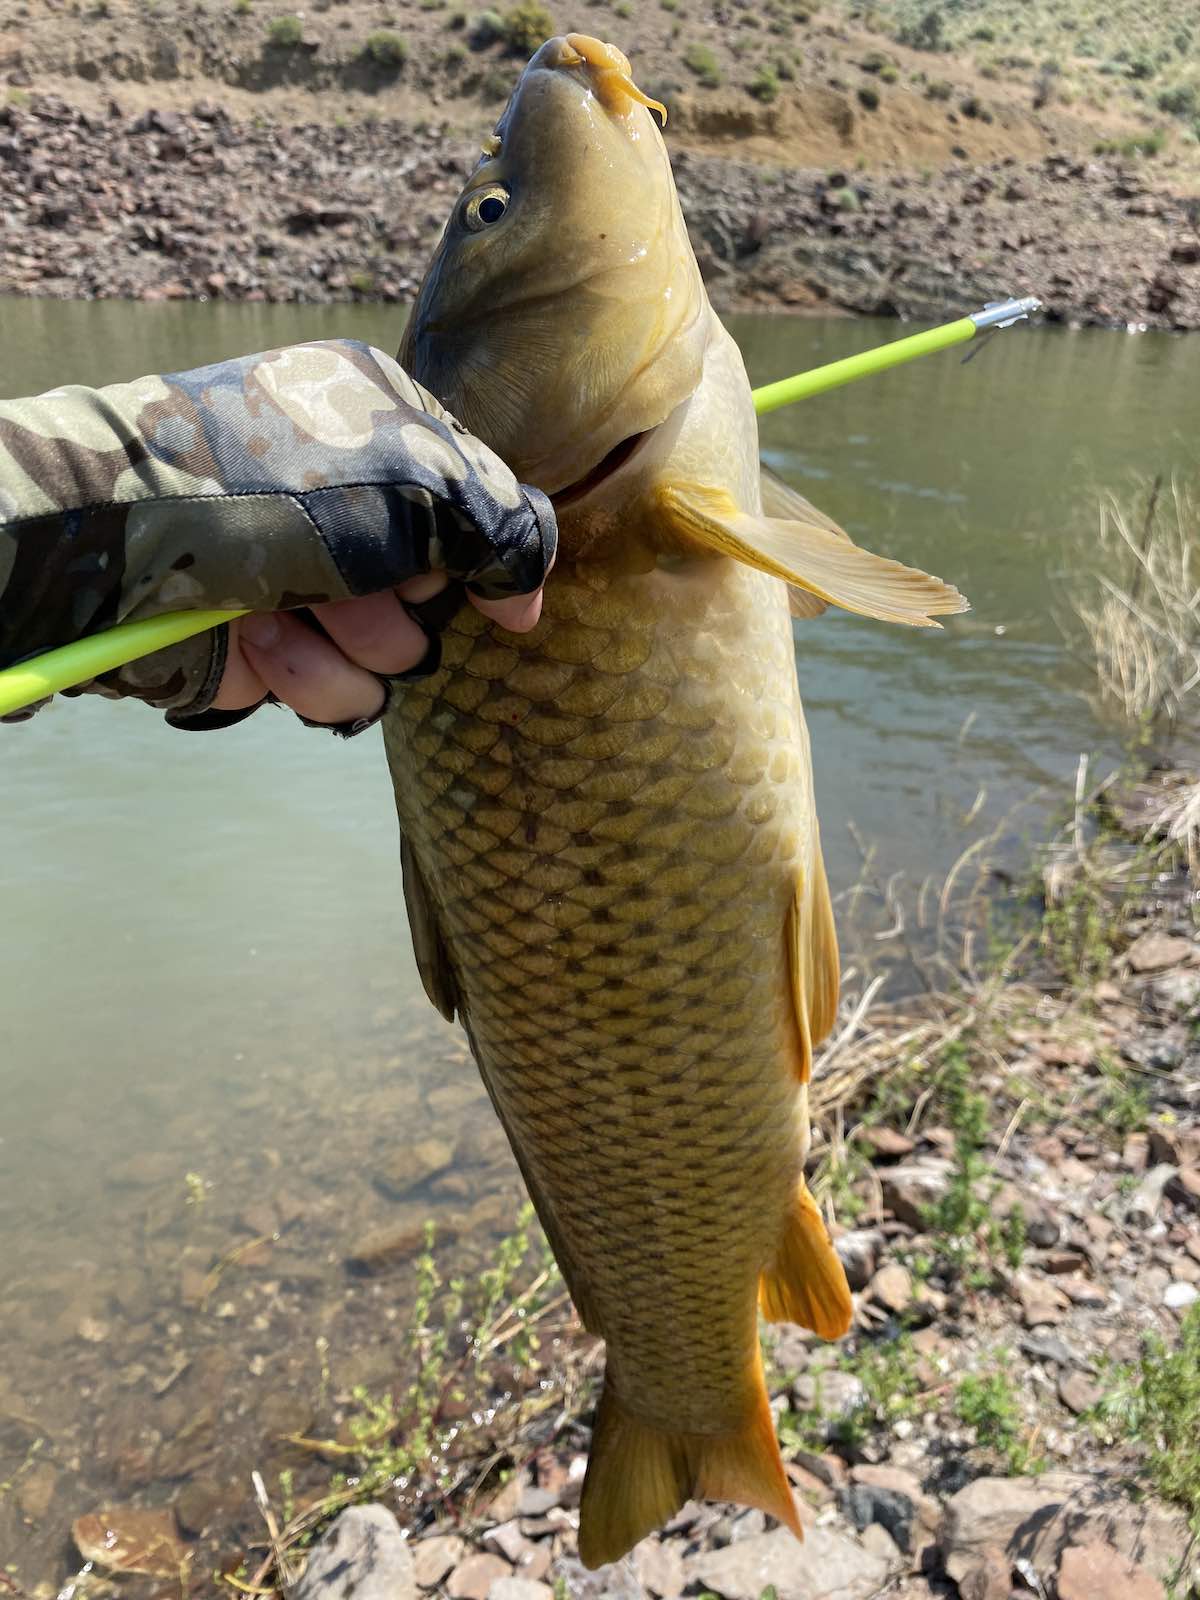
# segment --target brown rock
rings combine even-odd
[[[413,1143],[398,1150],[375,1176],[376,1186],[392,1197],[402,1199],[440,1172],[450,1166],[454,1156],[454,1148],[443,1140],[432,1138]]]
[[[1178,1166],[1200,1160],[1200,1130],[1185,1128],[1178,1123],[1161,1123],[1153,1123],[1148,1130],[1148,1140],[1151,1156],[1155,1162]]]
[[[1080,1251],[1068,1249],[1046,1251],[1038,1257],[1035,1264],[1045,1273],[1055,1276],[1077,1273],[1085,1269],[1088,1264],[1088,1257]]]
[[[963,1568],[961,1574],[951,1573],[958,1585],[960,1600],[1009,1600],[1012,1578],[1012,1563],[1004,1551],[994,1546],[987,1546]]]
[[[795,1461],[819,1480],[831,1488],[836,1489],[844,1487],[848,1481],[847,1466],[840,1456],[830,1453],[819,1454],[801,1449],[794,1452]]]
[[[912,1153],[915,1148],[914,1140],[892,1128],[883,1125],[859,1126],[858,1137],[868,1145],[875,1159],[896,1160]]]
[[[914,1474],[890,1465],[862,1463],[850,1468],[850,1482],[890,1491],[907,1497],[912,1503],[917,1520],[930,1532],[936,1532],[941,1520],[941,1509],[936,1499],[923,1491],[920,1482]]]
[[[457,1535],[437,1535],[414,1542],[412,1549],[416,1580],[422,1588],[435,1588],[454,1569],[463,1558],[466,1550],[466,1541]]]
[[[486,1553],[475,1553],[465,1557],[451,1574],[446,1584],[446,1591],[452,1600],[487,1600],[492,1585],[498,1580],[512,1575],[512,1569],[508,1562],[498,1556]]]
[[[1028,1327],[1060,1323],[1070,1305],[1069,1299],[1054,1284],[1021,1271],[1014,1277],[1012,1291],[1014,1296],[1021,1304],[1024,1324]]]
[[[174,1515],[168,1510],[147,1510],[130,1507],[115,1507],[77,1518],[72,1527],[72,1536],[83,1558],[113,1573],[139,1573],[158,1578],[178,1579],[189,1557],[189,1551],[177,1534]]]
[[[1200,1165],[1181,1167],[1169,1184],[1173,1197],[1191,1204],[1200,1208]]]
[[[1166,1592],[1162,1583],[1144,1568],[1126,1559],[1110,1544],[1099,1540],[1087,1544],[1071,1546],[1062,1553],[1057,1580],[1058,1600],[1166,1600]]]
[[[1009,1557],[1027,1559],[1038,1573],[1054,1572],[1063,1549],[1104,1539],[1129,1559],[1138,1559],[1151,1570],[1168,1571],[1180,1565],[1191,1538],[1184,1514],[1149,1499],[1134,1503],[1106,1480],[1076,1473],[1052,1472],[1037,1478],[979,1478],[958,1492],[946,1503],[940,1535],[947,1570],[953,1577],[975,1565],[988,1545],[1002,1548]]]
[[[911,1303],[913,1294],[913,1282],[909,1270],[895,1262],[879,1268],[871,1279],[867,1292],[874,1301],[893,1313],[898,1314],[906,1310]]]
[[[489,1591],[487,1600],[554,1600],[554,1591],[547,1585],[541,1582],[518,1576],[508,1576],[496,1580]]]
[[[1100,1388],[1082,1373],[1075,1371],[1064,1374],[1060,1379],[1058,1390],[1060,1401],[1074,1414],[1079,1415],[1091,1409],[1100,1398]]]
[[[1158,971],[1184,963],[1194,955],[1195,947],[1190,939],[1153,932],[1149,932],[1140,936],[1125,953],[1125,957],[1133,971],[1140,973]]]
[[[916,1228],[923,1227],[927,1209],[947,1192],[952,1163],[942,1157],[927,1157],[920,1160],[906,1163],[880,1173],[883,1203],[898,1220]]]
[[[1082,1277],[1068,1276],[1057,1279],[1056,1283],[1075,1305],[1087,1308],[1102,1308],[1109,1303],[1109,1295],[1101,1285]]]
[[[632,1553],[634,1569],[644,1589],[663,1600],[676,1600],[683,1590],[685,1579],[682,1554],[677,1542],[665,1544],[654,1538],[641,1540]]]
[[[179,1527],[186,1535],[199,1536],[227,1507],[230,1498],[226,1491],[213,1479],[201,1476],[186,1484],[176,1497],[173,1508]]]
[[[1126,1139],[1123,1146],[1122,1157],[1123,1165],[1133,1173],[1143,1173],[1149,1164],[1149,1137],[1144,1133],[1132,1133]]]
[[[36,1523],[44,1517],[52,1504],[59,1477],[57,1469],[47,1460],[35,1463],[19,1480],[16,1495],[18,1509],[22,1517]]]
[[[369,1230],[355,1241],[346,1257],[347,1265],[357,1271],[371,1274],[384,1271],[410,1258],[424,1246],[425,1233],[424,1224],[402,1223],[384,1226]],[[443,1243],[457,1236],[457,1227],[448,1220],[439,1220],[438,1237]]]

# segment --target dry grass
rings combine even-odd
[[[1107,494],[1100,503],[1095,528],[1073,564],[1077,589],[1070,599],[1075,621],[1068,634],[1082,635],[1095,670],[1097,697],[1102,707],[1137,728],[1175,728],[1195,715],[1195,692],[1200,680],[1200,517],[1192,489],[1180,480],[1157,478],[1145,494],[1124,501]]]

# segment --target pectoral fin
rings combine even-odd
[[[726,555],[778,578],[806,594],[866,616],[913,626],[937,627],[932,616],[966,610],[967,602],[955,588],[928,574],[861,549],[841,533],[813,522],[753,515],[740,510],[728,492],[694,484],[667,483],[657,489],[657,509],[683,548]]]

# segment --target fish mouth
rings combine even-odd
[[[625,467],[638,451],[658,430],[659,425],[630,436],[621,441],[581,478],[552,493],[549,498],[557,511],[575,504]]]
[[[620,49],[593,37],[576,32],[549,41],[543,48],[541,64],[552,70],[579,71],[587,79],[588,87],[607,112],[626,116],[634,105],[641,105],[658,114],[664,127],[667,119],[666,107],[643,93],[633,80],[630,62]]]

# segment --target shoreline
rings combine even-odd
[[[0,293],[74,299],[223,300],[275,303],[403,302],[412,298],[454,196],[473,163],[476,143],[445,125],[384,120],[338,125],[236,121],[215,101],[198,102],[191,111],[87,112],[53,95],[31,94],[25,104],[0,106],[0,165],[6,176],[6,208],[0,215]],[[957,162],[936,171],[791,170],[754,164],[672,145],[678,188],[706,285],[717,310],[889,316],[935,320],[1010,294],[1037,293],[1048,320],[1074,326],[1190,331],[1200,327],[1200,208],[1141,161],[1050,154],[1035,162],[1011,157],[981,165]]]

